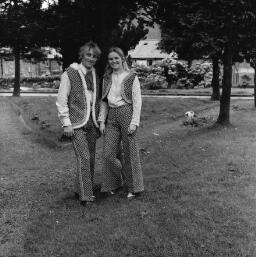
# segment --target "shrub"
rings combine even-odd
[[[238,86],[244,88],[245,88],[249,87],[251,79],[247,74],[245,74],[241,77],[242,81],[242,84]]]
[[[186,78],[182,78],[178,79],[177,83],[176,84],[176,88],[181,89],[190,89],[194,87],[193,82],[189,79],[185,77]]]
[[[60,80],[60,76],[58,75],[53,75],[55,76],[35,77],[25,77],[21,78],[20,82],[21,86],[24,86],[34,88],[58,88],[59,86]],[[7,89],[12,88],[15,80],[13,77],[9,77],[11,78],[0,78],[0,88]]]
[[[156,74],[151,73],[144,81],[142,84],[142,88],[145,89],[157,90],[158,89],[166,89],[168,85],[168,83],[166,81],[164,76]]]
[[[176,56],[169,58],[167,58],[149,67],[136,65],[135,64],[134,68],[137,73],[140,80],[144,88],[156,89],[163,88],[170,88],[173,86],[177,88],[182,88],[182,89],[198,87],[208,87],[211,85],[212,75],[212,64],[207,61],[194,61],[189,68],[188,63],[182,60],[177,60]]]

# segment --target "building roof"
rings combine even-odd
[[[161,59],[166,58],[170,55],[168,54],[163,52],[159,49],[157,49],[159,41],[160,40],[150,39],[146,40],[141,40],[135,48],[135,49],[129,51],[128,54],[134,59]]]

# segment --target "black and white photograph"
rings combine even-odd
[[[0,257],[256,257],[256,18],[256,0],[0,0]]]

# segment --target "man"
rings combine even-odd
[[[101,50],[99,49],[98,45],[93,42],[89,42],[80,47],[79,55],[81,62],[80,64],[76,63],[71,64],[62,75],[56,104],[58,112],[58,116],[62,124],[65,136],[71,137],[73,146],[77,160],[77,169],[75,195],[80,201],[81,205],[85,206],[88,202],[92,202],[96,199],[93,193],[93,183],[95,160],[96,140],[99,136],[99,126],[96,118],[99,112],[99,101],[100,103],[99,86],[100,82],[96,74],[94,66],[101,54]]]

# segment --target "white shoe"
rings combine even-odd
[[[129,192],[127,196],[128,199],[131,199],[135,197],[136,195],[133,193]]]

